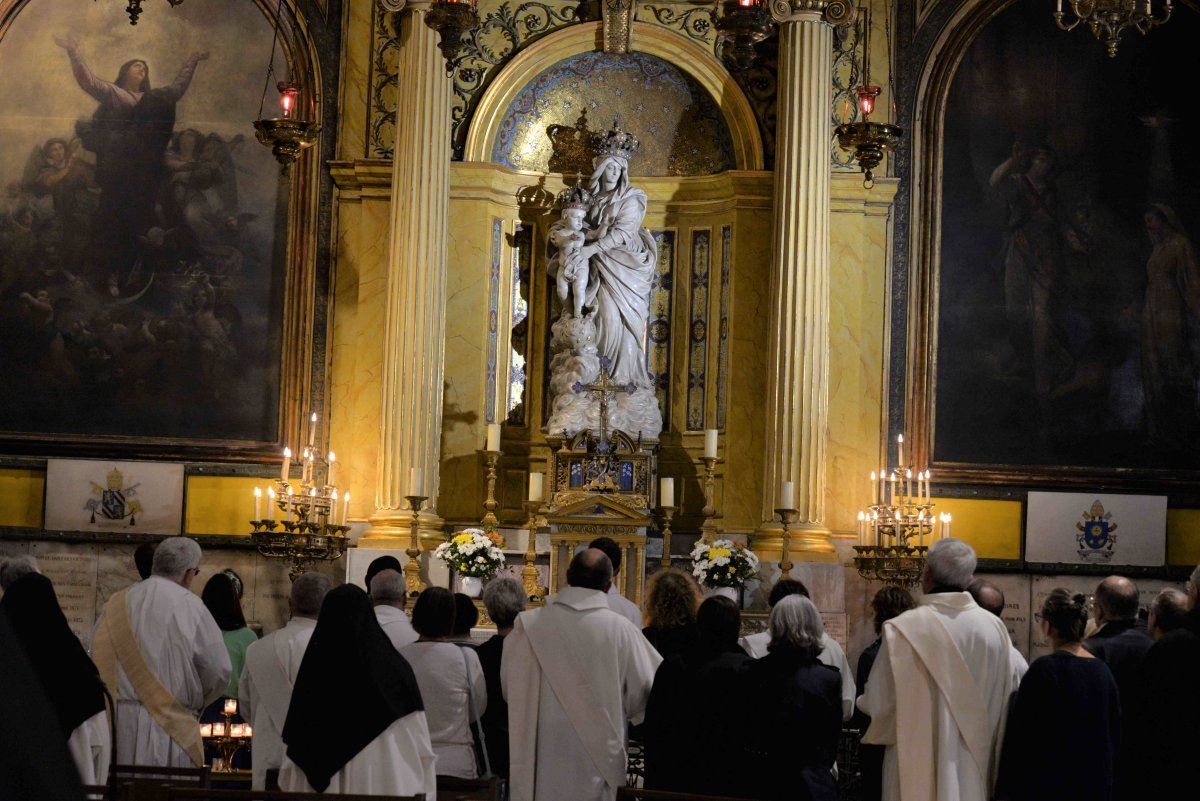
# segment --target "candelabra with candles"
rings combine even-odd
[[[902,434],[897,437],[897,467],[889,471],[885,465],[877,475],[873,470],[870,477],[872,502],[868,509],[858,513],[858,543],[854,563],[860,575],[867,579],[904,587],[915,585],[920,579],[928,549],[934,540],[951,536],[951,518],[949,514],[934,515],[930,489],[931,472],[926,469],[917,471],[914,493],[912,465],[904,461],[904,439]]]
[[[1067,0],[1074,19],[1068,22],[1064,21],[1063,0],[1057,0],[1056,9],[1052,15],[1056,24],[1061,30],[1070,31],[1085,21],[1096,39],[1104,42],[1107,54],[1111,58],[1115,58],[1120,37],[1125,30],[1130,28],[1145,36],[1151,29],[1169,21],[1173,12],[1172,0],[1165,0],[1160,7],[1160,16],[1154,16],[1151,0]]]
[[[214,758],[213,771],[229,771],[233,769],[233,760],[237,752],[242,748],[251,746],[253,731],[250,723],[232,723],[232,717],[238,712],[238,703],[236,699],[225,699],[223,713],[225,718],[224,722],[219,721],[212,723],[200,724],[201,737],[207,745],[217,748],[221,753],[219,766]]]
[[[292,564],[289,576],[293,581],[313,562],[339,559],[348,545],[346,520],[350,498],[348,491],[340,499],[334,482],[335,454],[329,451],[326,458],[321,458],[315,446],[318,415],[314,411],[310,418],[308,444],[302,451],[301,477],[298,483],[293,483],[291,476],[292,454],[290,447],[285,448],[280,476],[267,491],[267,516],[262,515],[263,491],[257,486],[254,491],[254,516],[251,535],[260,554],[267,557],[289,559]],[[276,509],[283,513],[282,521],[276,521]]]

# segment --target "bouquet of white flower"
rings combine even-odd
[[[759,560],[753,552],[744,546],[725,539],[721,539],[709,544],[699,540],[691,553],[693,574],[702,586],[713,588],[723,587],[740,588],[758,573]]]
[[[489,577],[499,570],[505,563],[505,556],[498,546],[499,536],[486,534],[481,528],[468,528],[459,532],[448,541],[441,544],[434,550],[434,556],[442,560],[462,576],[485,578]]]

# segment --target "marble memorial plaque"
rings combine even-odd
[[[84,642],[89,641],[97,616],[97,569],[98,559],[92,546],[81,546],[65,552],[56,548],[52,552],[34,553],[42,573],[51,580],[60,605],[73,632]]]
[[[1030,604],[1032,582],[1030,576],[1013,574],[978,574],[980,578],[984,578],[994,584],[1005,594],[1005,608],[1002,616],[1013,644],[1022,655],[1029,659],[1031,623],[1033,616]]]
[[[848,652],[848,616],[844,613],[838,613],[822,612],[821,615],[825,631],[829,636],[841,646],[844,652]]]

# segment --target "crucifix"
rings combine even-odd
[[[630,52],[631,47],[632,24],[635,13],[633,0],[602,0],[601,5],[603,26],[603,52],[608,53],[622,54]]]
[[[599,414],[599,438],[601,450],[605,450],[607,446],[607,430],[609,397],[619,391],[631,394],[637,390],[636,385],[631,382],[624,385],[614,382],[608,369],[608,361],[602,358],[600,374],[597,380],[591,384],[575,383],[572,388],[575,393],[592,392],[598,396],[600,405]]]

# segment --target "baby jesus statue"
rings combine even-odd
[[[589,269],[587,260],[573,258],[585,244],[586,238],[584,219],[588,211],[589,195],[581,186],[577,185],[561,192],[559,197],[562,207],[560,219],[549,227],[548,240],[557,250],[549,259],[550,271],[556,275],[558,297],[568,312],[577,318],[582,317],[589,278]],[[567,306],[568,295],[571,295],[571,305]]]

